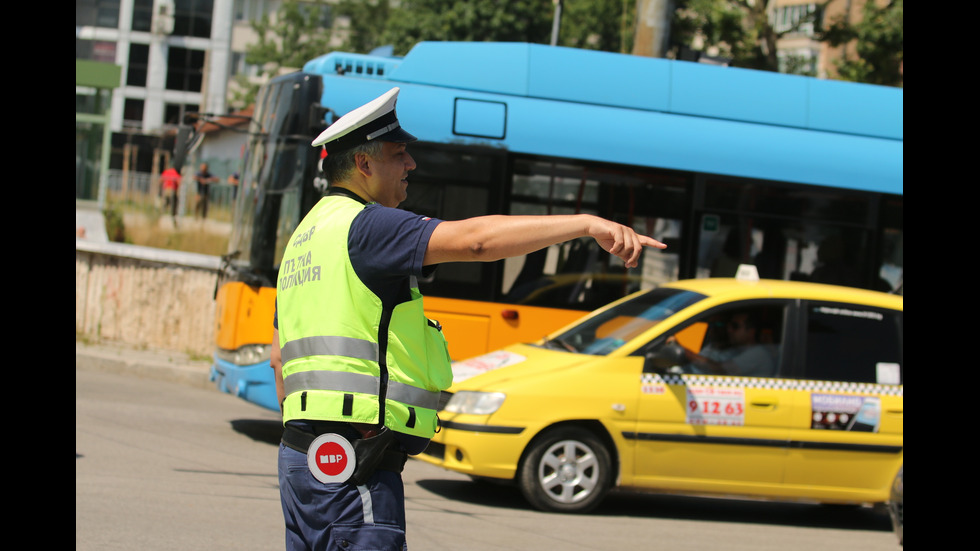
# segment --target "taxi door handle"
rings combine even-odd
[[[767,409],[775,409],[778,404],[778,400],[774,398],[769,399],[765,399],[753,400],[750,403],[753,407]]]

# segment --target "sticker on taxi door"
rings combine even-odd
[[[686,423],[696,425],[721,425],[740,426],[744,425],[745,402],[744,389],[736,387],[706,387],[688,386],[687,391],[687,410]]]
[[[856,432],[877,432],[880,421],[881,411],[880,398],[876,396],[817,394],[813,394],[811,398],[812,416],[811,429],[855,431]]]

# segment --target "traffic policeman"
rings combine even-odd
[[[404,491],[401,475],[407,456],[422,452],[437,429],[439,394],[453,383],[449,355],[438,322],[426,318],[417,282],[442,262],[493,261],[524,254],[587,235],[630,267],[636,266],[643,247],[665,248],[664,244],[620,224],[589,215],[541,216],[484,216],[456,221],[443,221],[395,208],[407,198],[408,174],[417,167],[406,146],[417,139],[400,126],[395,110],[399,89],[394,88],[335,121],[311,143],[324,149],[322,168],[329,185],[326,194],[301,221],[286,246],[277,280],[277,309],[272,358],[284,425],[279,457],[279,478],[288,549],[406,549]]]

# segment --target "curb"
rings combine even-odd
[[[210,380],[210,363],[205,361],[191,360],[186,354],[170,351],[135,350],[117,346],[102,344],[86,344],[76,340],[76,370],[89,370],[132,375],[217,391],[216,387]]]

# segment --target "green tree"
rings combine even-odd
[[[844,54],[835,64],[840,78],[844,80],[901,87],[903,86],[903,0],[891,0],[881,6],[873,0],[868,0],[863,7],[863,14],[860,21],[852,24],[843,16],[836,18],[823,34],[823,40],[835,47],[854,44],[853,54],[845,47]]]
[[[326,0],[284,0],[273,19],[266,15],[250,24],[257,35],[257,41],[246,48],[246,63],[262,67],[262,78],[267,79],[292,70],[299,70],[309,60],[329,52],[332,35],[332,13]],[[258,86],[249,82],[245,75],[238,75],[235,79],[239,89],[232,93],[230,104],[239,108],[253,103]]]
[[[671,26],[670,49],[676,55],[681,49],[700,44],[697,50],[717,49],[718,56],[730,59],[733,66],[773,71],[778,71],[777,41],[784,34],[793,30],[777,33],[769,21],[768,12],[770,0],[675,0],[675,11]],[[807,21],[799,21],[797,26]]]
[[[550,43],[555,6],[553,0],[499,0],[493,3],[482,0],[403,0],[395,5],[389,0],[341,0],[336,7],[336,14],[348,17],[350,21],[349,31],[344,41],[344,49],[363,53],[383,45],[392,45],[397,55],[404,55],[419,41],[484,41]],[[560,23],[559,44],[563,46],[628,53],[632,48],[635,0],[564,0]]]
[[[391,0],[341,0],[333,7],[337,18],[344,17],[349,20],[340,50],[357,53],[367,53],[378,47],[383,46],[382,37],[387,23],[393,12],[397,11],[392,5]]]
[[[562,46],[625,53],[631,52],[633,47],[635,20],[636,0],[564,0],[558,44]]]
[[[395,54],[404,55],[419,41],[498,41],[544,43],[550,43],[553,8],[552,0],[500,0],[492,3],[482,0],[402,0],[399,7],[388,19],[380,43],[393,45]]]

